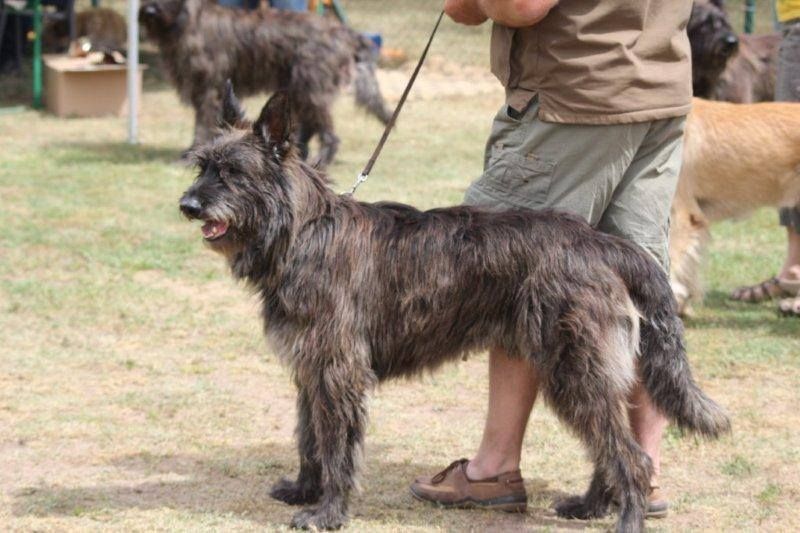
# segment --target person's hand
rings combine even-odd
[[[445,0],[444,12],[457,23],[468,25],[477,25],[483,23],[489,18],[498,23],[513,28],[518,28],[531,26],[543,19],[558,2],[557,0]]]
[[[457,23],[467,25],[479,25],[486,21],[488,17],[481,8],[479,0],[445,0],[444,11],[451,19]]]
[[[516,28],[530,27],[541,21],[550,11],[557,4],[559,0],[477,0],[481,5],[483,11],[494,21],[509,27]]]

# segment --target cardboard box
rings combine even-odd
[[[93,65],[85,58],[74,58],[63,55],[45,55],[43,59],[45,66],[45,101],[47,109],[58,116],[93,117],[107,115],[126,115],[128,111],[127,84],[127,65]],[[145,65],[138,65],[138,88],[141,96],[142,76]]]

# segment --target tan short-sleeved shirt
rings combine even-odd
[[[690,46],[685,29],[691,10],[692,0],[598,0],[581,2],[564,0],[556,5],[543,20],[531,27],[514,29],[495,23],[492,34],[491,55],[492,71],[506,88],[508,105],[518,110],[524,109],[533,97],[539,95],[539,119],[550,122],[581,124],[597,124],[642,122],[686,115],[690,109],[692,96]]]

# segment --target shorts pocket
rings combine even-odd
[[[504,148],[501,144],[493,146],[488,165],[484,174],[478,185],[493,197],[515,206],[533,209],[541,208],[546,205],[555,164],[532,154],[522,155]]]

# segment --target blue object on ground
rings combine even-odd
[[[378,50],[380,50],[382,46],[382,36],[380,33],[370,32],[364,32],[363,35],[372,41],[375,45]]]
[[[218,0],[218,4],[222,6],[236,8],[243,8],[252,9],[258,6],[258,0]]]
[[[270,5],[275,8],[279,9],[297,11],[308,11],[308,0],[270,0]]]

